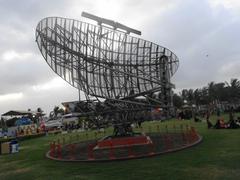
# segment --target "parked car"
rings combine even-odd
[[[72,113],[64,115],[62,117],[62,122],[63,124],[68,123],[78,123],[79,117],[80,114],[78,113]]]
[[[51,129],[60,129],[62,126],[62,118],[58,118],[54,119],[49,119],[49,120],[44,123],[46,124],[44,124],[46,129],[50,130]]]

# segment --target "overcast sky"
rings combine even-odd
[[[41,107],[45,112],[49,113],[54,106],[62,103],[60,102],[78,100],[78,91],[55,74],[46,63],[39,50],[35,41],[35,29],[38,22],[42,19],[49,16],[55,16],[66,17],[86,21],[88,20],[81,17],[81,12],[85,11],[103,17],[117,21],[131,27],[142,31],[142,38],[149,40],[166,47],[173,51],[179,58],[180,62],[180,66],[172,81],[174,82],[178,91],[184,88],[194,88],[201,87],[211,81],[228,81],[232,78],[240,78],[240,0],[234,0],[126,0],[36,0],[0,0],[0,114],[10,110],[26,110],[30,108],[34,111],[37,107]]]

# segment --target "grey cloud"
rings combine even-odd
[[[14,62],[5,63],[4,66],[0,66],[0,70],[1,74],[0,79],[1,84],[0,91],[0,95],[3,94],[12,93],[25,90],[25,89],[30,88],[34,85],[41,83],[43,83],[47,81],[55,76],[55,74],[48,68],[46,63],[37,61],[24,62],[20,62],[12,61]]]
[[[230,77],[218,73],[218,71],[222,66],[226,65],[233,55],[239,54],[240,45],[237,38],[240,23],[239,19],[236,20],[229,11],[222,9],[218,14],[214,13],[212,8],[209,5],[207,1],[201,1],[201,3],[197,1],[184,1],[184,3],[180,4],[173,10],[160,15],[158,20],[154,19],[145,27],[150,29],[146,32],[149,32],[147,38],[158,42],[158,44],[168,47],[176,53],[180,60],[180,67],[173,79],[178,88],[183,88],[200,87],[206,84],[210,81],[220,81],[229,80]]]
[[[26,110],[30,108],[30,109],[35,110],[39,107],[43,107],[42,108],[47,114],[53,109],[55,105],[61,105],[62,102],[71,101],[75,101],[78,95],[78,91],[66,83],[66,85],[59,90],[58,89],[48,90],[40,92],[32,91],[30,89],[26,90],[21,99],[9,101],[4,101],[4,105],[0,103],[1,111],[0,109],[1,113],[5,112],[11,109],[14,110],[23,110],[21,109]],[[64,91],[64,96],[63,94]]]

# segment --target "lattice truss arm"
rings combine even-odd
[[[48,18],[43,20],[38,24],[36,38],[40,49],[44,57],[53,70],[64,79],[72,85],[90,95],[106,98],[125,98],[135,94],[142,94],[161,87],[163,83],[170,82],[170,77],[174,74],[178,67],[178,58],[172,52],[165,48],[148,41],[133,37],[121,32],[110,29],[89,24],[69,19],[59,18]]]

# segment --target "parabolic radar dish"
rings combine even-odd
[[[159,91],[165,82],[170,82],[170,78],[176,71],[178,67],[179,61],[176,55],[169,50],[152,42],[131,36],[128,32],[121,31],[118,27],[110,27],[104,26],[100,21],[99,26],[71,19],[56,17],[49,17],[40,21],[36,29],[36,41],[41,52],[46,61],[49,65],[56,73],[73,86],[85,92],[86,94],[107,99],[126,99],[134,94],[135,96],[147,94],[147,93]],[[114,22],[115,26],[120,24]],[[102,17],[99,21],[104,20]],[[125,30],[133,30],[130,28]]]
[[[93,96],[97,98],[101,104],[99,98],[106,99],[102,108],[93,108],[93,112],[97,116],[107,117],[118,123],[120,127],[124,124],[136,121],[142,112],[147,111],[151,111],[151,108],[158,107],[167,108],[171,107],[171,89],[174,85],[170,83],[170,79],[177,70],[179,63],[177,56],[169,50],[152,42],[131,36],[130,33],[134,33],[140,36],[140,31],[133,29],[119,23],[83,12],[82,16],[89,18],[99,23],[95,25],[71,19],[56,17],[49,17],[40,21],[36,29],[36,41],[41,52],[46,61],[52,69],[56,73],[71,85],[84,92],[87,98]],[[158,98],[154,98],[154,94],[158,93]],[[136,97],[144,97],[144,100]]]

